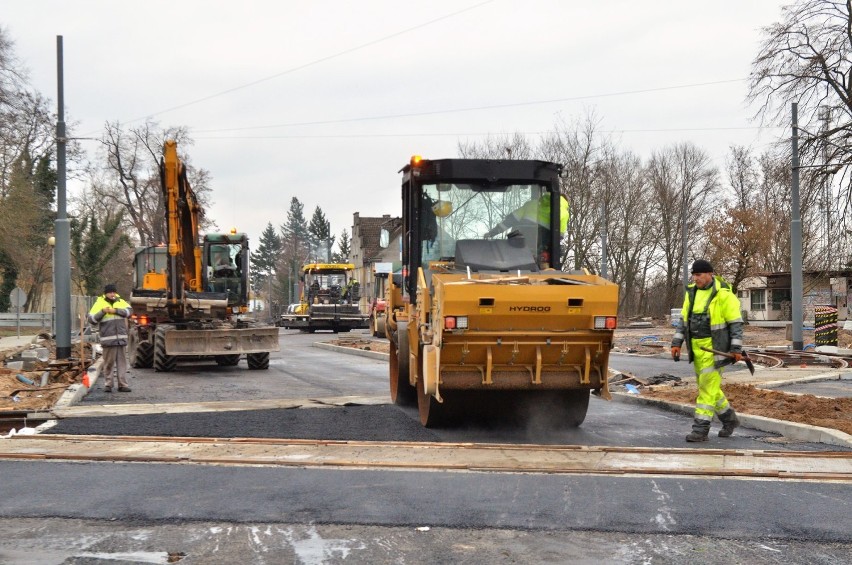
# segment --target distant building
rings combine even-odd
[[[791,275],[788,271],[762,274],[744,279],[739,285],[738,294],[742,308],[750,321],[787,321],[792,320]],[[814,306],[835,306],[838,311],[838,320],[852,319],[848,308],[852,303],[852,271],[804,271],[803,276],[803,290],[802,307],[804,320],[814,321]]]
[[[353,223],[351,233],[350,260],[355,266],[355,277],[361,284],[361,296],[359,304],[363,313],[367,312],[369,303],[376,295],[373,266],[377,263],[392,263],[394,271],[401,269],[401,243],[402,221],[400,217],[392,217],[388,214],[378,217],[361,217],[357,211],[353,216]],[[383,229],[387,231],[388,237],[387,247],[380,246],[380,237]]]

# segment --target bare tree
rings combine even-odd
[[[602,159],[602,150],[609,142],[598,134],[599,118],[591,111],[583,117],[572,122],[560,121],[553,133],[543,138],[539,151],[542,158],[563,164],[563,175],[562,190],[569,203],[571,217],[563,243],[561,261],[564,268],[598,270],[600,256],[599,237],[602,219],[599,194],[600,172],[598,161]]]
[[[682,229],[686,220],[688,244],[694,246],[702,232],[703,224],[719,205],[715,197],[718,190],[718,171],[712,164],[706,152],[689,142],[675,145],[653,154],[647,166],[648,180],[655,206],[653,213],[658,219],[658,246],[665,275],[666,303],[673,304],[679,303],[682,286],[682,267],[685,260],[683,253]]]
[[[819,175],[831,174],[832,180],[820,175],[819,182],[827,193],[832,187],[836,194],[834,207],[829,209],[830,197],[822,196],[824,213],[816,218],[827,240],[837,239],[839,252],[848,260],[850,243],[850,212],[852,208],[852,90],[852,0],[801,0],[782,9],[782,20],[763,29],[764,38],[758,53],[752,64],[748,98],[758,106],[757,116],[762,119],[785,125],[790,123],[789,109],[792,102],[798,102],[800,115],[802,162],[806,167],[815,167]]]
[[[460,158],[475,159],[534,159],[534,147],[522,133],[517,132],[511,135],[502,135],[488,136],[482,141],[458,142],[458,153]]]
[[[631,153],[620,153],[609,147],[604,153],[604,159],[600,166],[604,216],[607,232],[608,277],[620,285],[619,302],[619,311],[628,316],[642,313],[646,305],[644,301],[644,289],[649,268],[653,262],[655,254],[656,221],[652,212],[652,201],[648,196],[647,184],[639,157]]]
[[[140,126],[124,129],[119,123],[107,123],[101,142],[103,147],[102,164],[90,170],[90,194],[97,203],[92,205],[90,198],[77,204],[81,207],[123,210],[127,230],[135,235],[138,242],[145,244],[164,242],[165,238],[165,213],[159,174],[159,165],[165,141],[172,138],[177,142],[182,160],[187,168],[187,176],[203,209],[208,209],[211,192],[209,171],[194,168],[186,150],[193,143],[185,127],[176,127],[161,129],[155,122],[147,121]],[[205,231],[212,224],[208,218],[202,218],[200,228]]]

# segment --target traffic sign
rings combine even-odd
[[[12,307],[17,309],[21,309],[25,305],[27,300],[27,296],[25,292],[19,287],[15,287],[10,294],[10,302]]]

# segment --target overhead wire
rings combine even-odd
[[[180,104],[138,117],[128,121],[130,123],[180,109],[247,88],[322,63],[366,48],[444,20],[478,8],[494,1],[495,0],[485,0],[478,3],[432,19],[416,25],[335,53],[247,83],[230,88]]]
[[[472,137],[519,134],[524,135],[544,135],[554,133],[554,129],[545,131],[507,132],[438,132],[424,133],[420,132],[402,133],[367,133],[345,134],[292,134],[272,135],[194,136],[196,140],[256,140],[279,139],[325,139],[382,138],[417,137],[457,137],[468,136]],[[597,130],[601,133],[619,134],[624,133],[638,133],[706,131],[751,130],[761,130],[784,129],[784,126],[753,126],[751,127],[720,127],[686,128],[617,129],[603,130]]]
[[[559,98],[467,107],[462,108],[431,110],[427,111],[336,119],[330,120],[319,120],[265,125],[193,130],[198,133],[206,133],[260,129],[270,129],[282,127],[288,127],[312,125],[323,125],[354,122],[403,118],[486,110],[567,102],[638,94],[699,87],[736,82],[740,82],[747,79],[741,78],[706,82],[623,91]]]

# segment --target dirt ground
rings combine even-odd
[[[738,412],[839,430],[852,435],[852,398],[838,398],[834,399],[818,397],[811,395],[796,395],[774,390],[759,389],[751,385],[735,384],[723,384],[722,389],[730,403]],[[685,404],[694,404],[697,393],[695,385],[669,388],[655,387],[654,391],[642,391],[643,395]]]
[[[778,391],[759,389],[751,385],[733,384],[723,384],[723,392],[738,412],[835,429],[852,435],[852,398],[820,398],[810,395],[796,395]],[[644,355],[659,353],[667,354],[674,331],[672,327],[657,325],[649,328],[619,328],[615,334],[614,351]],[[789,345],[783,328],[763,328],[747,326],[743,335],[746,347],[763,347]],[[696,385],[673,386],[669,387],[658,385],[651,388],[641,387],[643,395],[686,404],[694,404],[697,394]],[[374,340],[360,336],[341,336],[328,342],[338,345],[386,353],[389,349],[387,340]],[[839,347],[849,348],[852,343],[852,331],[839,331]],[[813,332],[804,331],[802,337],[806,344],[813,342]]]

